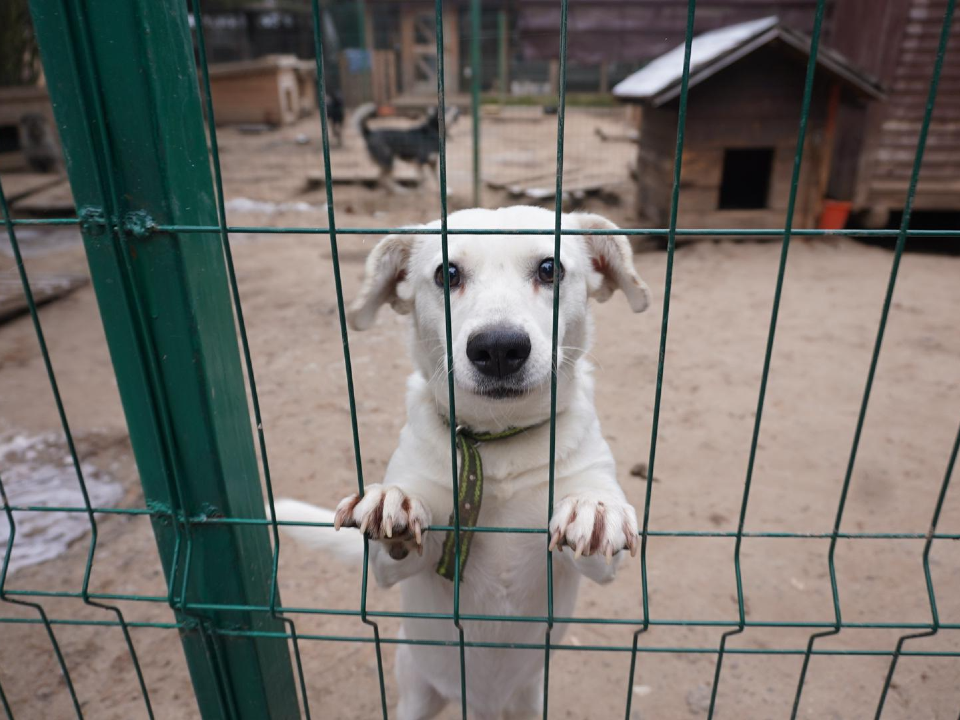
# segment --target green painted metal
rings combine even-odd
[[[667,255],[657,374],[648,463],[648,477],[653,479],[656,456],[664,370],[669,323],[669,316],[676,240],[680,185],[689,84],[689,77],[696,6],[696,0],[688,0],[684,46],[684,54],[678,114],[678,121],[671,201],[671,208],[667,238]],[[646,484],[641,533],[641,600],[643,617],[642,624],[633,635],[632,650],[625,707],[625,719],[631,720],[634,681],[639,647],[639,636],[650,628],[647,550],[653,481]]]
[[[355,6],[358,37],[358,45],[360,49],[368,49],[368,41],[366,29],[366,4],[365,0],[355,0]],[[323,34],[318,32],[317,34]]]
[[[9,720],[13,720],[14,717],[12,709],[7,699],[5,692],[3,691],[2,684],[0,684],[0,704]]]
[[[842,620],[838,585],[836,576],[835,559],[837,537],[842,521],[871,393],[902,256],[904,250],[929,129],[937,96],[944,58],[949,40],[951,24],[956,6],[956,0],[948,0],[941,29],[936,58],[930,82],[924,114],[920,130],[899,233],[872,354],[849,457],[839,499],[827,558],[835,620],[835,624],[832,629],[812,635],[809,639],[799,678],[791,715],[791,720],[797,717],[814,644],[818,639],[839,634],[842,627]]]
[[[930,553],[933,541],[932,535],[937,527],[949,487],[960,447],[960,428],[958,432],[949,457],[931,521],[930,532],[926,540],[922,556],[922,562],[926,587],[931,613],[931,628],[900,637],[894,651],[875,714],[875,720],[880,720],[899,659],[903,652],[904,643],[909,640],[930,637],[937,634],[943,627],[940,620],[930,565]]]
[[[277,612],[280,542],[279,530],[276,521],[275,501],[268,459],[264,427],[248,338],[228,233],[227,226],[221,165],[216,130],[215,113],[205,46],[205,39],[201,0],[192,0],[199,57],[201,66],[205,105],[216,186],[217,211],[220,228],[220,236],[240,338],[247,378],[249,384],[263,473],[272,525],[273,553],[270,587],[270,616],[288,626],[292,642],[304,714],[310,720],[309,701],[295,622]]]
[[[442,254],[446,356],[448,388],[450,446],[453,498],[457,497],[459,481],[457,442],[454,367],[453,362],[449,275],[448,232],[448,205],[446,153],[445,68],[443,13],[443,0],[435,0],[439,137],[439,187],[441,211],[440,233]],[[458,562],[453,581],[454,585],[453,622],[458,631],[461,713],[463,720],[467,719],[466,667],[464,630],[460,619],[460,587],[462,580],[462,568]],[[461,558],[461,521],[459,503],[453,503],[453,531],[455,535],[455,556]]]
[[[195,611],[188,606],[193,601],[264,604],[270,600],[270,545],[265,526],[241,532],[234,528],[197,528],[178,520],[213,509],[225,515],[264,518],[259,479],[222,250],[215,236],[188,243],[178,234],[154,231],[156,223],[207,224],[217,219],[210,166],[195,159],[207,156],[186,6],[173,0],[132,2],[32,0],[31,8],[81,224],[90,269],[147,502],[170,510],[173,521],[156,518],[153,525],[169,587],[169,599],[183,625],[181,635],[201,711],[205,717],[291,717],[299,714],[286,641],[265,636],[227,640],[215,632],[224,627],[274,631],[280,624],[268,615],[247,612]]]
[[[729,638],[744,632],[746,623],[741,565],[741,552],[744,528],[760,434],[766,390],[769,376],[792,229],[813,90],[818,51],[826,0],[818,0],[816,8],[801,108],[801,113],[777,276],[754,423],[738,522],[734,553],[734,565],[737,593],[738,617],[738,627],[724,633],[721,638],[708,711],[708,720],[714,717],[725,648]]]
[[[639,648],[638,652],[651,654],[714,655],[720,651],[715,647],[679,646],[648,646]],[[889,649],[814,649],[813,656],[893,657],[896,651]],[[804,656],[806,648],[727,648],[726,654],[754,656]],[[630,645],[587,645],[553,644],[551,650],[570,652],[633,653]],[[302,633],[297,637],[306,641],[367,644],[376,642],[373,638],[358,636],[309,634]],[[437,641],[402,638],[383,638],[380,642],[387,645],[408,645],[450,647],[458,647],[459,641]],[[99,621],[62,618],[48,619],[49,625],[84,627],[118,627],[118,621]],[[288,634],[281,632],[221,629],[216,634],[225,637],[266,637],[279,639],[290,638]],[[546,645],[533,643],[507,643],[466,641],[465,647],[527,649],[542,650]],[[935,658],[960,658],[960,650],[943,651],[925,650],[905,651],[900,652],[900,657]],[[130,621],[127,626],[134,628],[181,630],[188,628],[186,624]],[[23,625],[42,624],[42,620],[34,618],[14,618],[2,617],[0,624]]]
[[[38,603],[28,602],[10,597],[10,592],[5,590],[5,586],[12,552],[16,538],[16,525],[1,477],[0,480],[0,501],[2,501],[9,529],[6,548],[0,570],[0,602],[12,604],[30,608],[37,612],[39,618],[35,619],[11,618],[4,618],[0,621],[37,622],[43,624],[62,675],[74,709],[79,719],[83,717],[80,702],[77,696],[71,676],[58,641],[52,627],[53,623],[49,618],[43,606]],[[13,718],[13,714],[4,695],[2,699],[4,708],[9,718]]]
[[[509,35],[507,11],[500,9],[497,13],[498,41],[498,79],[500,102],[504,103],[509,93],[508,83],[509,65],[508,49]]]
[[[0,208],[6,221],[6,228],[37,340],[72,463],[77,479],[91,532],[80,595],[85,604],[112,612],[116,616],[124,637],[141,691],[148,716],[152,719],[154,715],[148,692],[134,645],[122,613],[120,609],[91,599],[89,586],[98,538],[98,525],[94,515],[81,463],[66,414],[55,373],[15,231],[10,218],[11,212],[0,182]],[[12,515],[8,508],[7,513],[10,531],[3,567],[0,573],[0,598],[6,599],[3,592],[9,560],[13,547],[15,528]],[[75,707],[79,710],[72,683],[53,634],[48,625],[49,633]],[[0,491],[6,507],[6,496],[0,479]],[[41,618],[45,616],[41,609]]]
[[[784,228],[675,228],[674,235],[678,237],[782,237]],[[897,229],[855,229],[830,230],[806,228],[796,228],[791,231],[792,236],[821,238],[838,237],[865,238],[898,238],[902,231]],[[257,233],[277,234],[328,235],[330,227],[292,226],[227,226],[226,230],[231,234]],[[436,228],[415,229],[383,227],[379,228],[364,227],[336,228],[338,235],[441,234],[441,230]],[[477,235],[506,233],[521,235],[555,235],[555,229],[507,228],[493,230],[489,228],[449,228],[448,235],[466,234]],[[220,225],[177,225],[157,224],[156,231],[186,234],[197,233],[220,233]],[[953,229],[940,229],[920,230],[907,228],[906,232],[907,238],[945,239],[952,240],[960,238],[960,231]],[[13,226],[78,225],[82,222],[79,218],[52,218],[48,219],[12,219]],[[669,228],[620,228],[618,232],[627,236],[650,237],[667,237],[671,232]],[[604,234],[606,230],[586,230],[562,229],[560,235],[581,235]]]
[[[554,217],[554,250],[553,257],[554,267],[560,267],[561,234],[563,195],[563,170],[565,127],[568,24],[568,0],[561,0],[559,51],[559,88],[558,93],[556,175]],[[547,518],[552,518],[555,501],[556,423],[557,405],[559,318],[559,309],[561,282],[553,282],[553,310],[551,340],[551,365]],[[548,536],[546,549],[547,617],[544,639],[544,676],[542,700],[542,718],[547,720],[549,712],[549,693],[551,646],[551,636],[554,624],[553,563],[553,552],[550,548]]]
[[[343,299],[332,183],[325,183],[331,252],[338,305],[338,316],[343,350],[357,478],[358,492],[363,497],[364,487],[362,463],[348,330]],[[332,177],[326,108],[325,75],[322,35],[320,28],[321,14],[319,0],[312,0],[312,13],[315,47],[317,94],[320,113],[322,148],[325,177]],[[365,536],[359,617],[362,622],[372,628],[375,645],[382,716],[386,720],[388,715],[380,633],[378,624],[367,616],[367,600],[369,569],[369,541]]]
[[[650,530],[652,483],[647,484],[641,527],[641,617],[559,617],[554,615],[552,554],[547,549],[547,606],[542,616],[508,616],[460,613],[460,571],[455,574],[452,613],[395,612],[367,607],[368,573],[365,560],[357,610],[283,606],[277,591],[281,525],[329,527],[329,523],[280,522],[276,519],[265,435],[230,243],[231,233],[328,235],[331,248],[359,492],[365,488],[338,251],[338,235],[405,233],[439,234],[445,268],[450,234],[553,235],[556,262],[563,236],[585,232],[561,229],[567,58],[567,0],[560,0],[561,20],[555,218],[553,229],[448,229],[442,0],[435,0],[440,123],[440,228],[433,229],[337,227],[332,184],[326,184],[327,227],[228,227],[199,1],[192,2],[212,154],[210,171],[185,8],[176,0],[135,0],[118,5],[102,0],[31,0],[79,212],[77,218],[12,219],[0,185],[0,204],[84,501],[80,507],[11,506],[0,478],[0,498],[11,528],[0,574],[0,601],[32,607],[37,617],[0,617],[0,623],[42,626],[56,656],[78,718],[84,715],[54,630],[57,625],[120,628],[138,676],[147,714],[153,714],[130,629],[175,629],[181,634],[204,717],[295,717],[300,711],[287,641],[291,639],[304,713],[310,715],[300,641],[369,643],[375,645],[382,717],[389,717],[381,646],[402,644],[458,647],[460,660],[461,716],[466,718],[466,647],[509,647],[544,650],[543,718],[549,715],[550,658],[553,651],[630,653],[626,719],[632,718],[632,692],[639,654],[696,654],[716,657],[709,716],[713,715],[725,655],[790,655],[804,658],[792,710],[795,718],[812,656],[890,657],[876,715],[880,719],[900,657],[960,657],[960,651],[907,650],[906,641],[960,628],[940,620],[929,558],[933,540],[960,540],[960,534],[936,532],[960,446],[960,432],[953,444],[927,533],[855,533],[840,528],[901,257],[908,238],[960,238],[957,230],[910,230],[910,217],[956,0],[948,1],[901,227],[896,230],[821,230],[792,228],[825,0],[817,2],[787,213],[783,229],[677,228],[695,0],[689,0],[669,227],[624,229],[624,235],[667,238],[666,278],[649,460],[651,476],[656,458],[676,238],[692,236],[780,237],[782,245],[737,531]],[[751,532],[744,529],[790,241],[793,236],[897,238],[894,259],[833,530],[829,533]],[[16,239],[17,226],[81,226],[148,505],[143,508],[96,508],[91,505]],[[843,622],[834,562],[837,539],[925,540],[922,558],[931,622]],[[745,538],[830,539],[828,562],[835,618],[833,622],[747,620],[739,554]],[[650,537],[733,538],[738,617],[718,620],[650,617],[646,549]],[[7,589],[6,576],[16,532],[13,511],[85,513],[92,529],[82,585],[77,591]],[[151,517],[168,581],[166,595],[95,593],[88,588],[98,539],[95,513]],[[466,642],[462,622],[543,622],[543,644]],[[423,618],[454,622],[458,640],[441,642],[382,637],[375,618]],[[551,630],[556,622],[634,628],[632,643],[584,646],[551,643]],[[480,204],[480,0],[471,0],[474,203]],[[726,641],[749,628],[805,628],[814,631],[805,648],[734,648]],[[816,640],[851,628],[904,631],[893,649],[832,650],[815,647]],[[718,647],[640,645],[640,636],[651,627],[704,627],[724,630]],[[368,637],[298,633],[291,615],[356,617],[373,629]],[[324,170],[331,177],[319,0],[311,0]],[[448,278],[444,290],[453,489],[459,484]],[[51,598],[74,598],[111,613],[112,619],[49,618],[41,602]],[[175,622],[130,622],[111,604],[122,601],[171,605]],[[429,528],[454,534],[459,557],[462,532],[545,534],[547,528],[463,527],[457,506],[450,524]],[[551,378],[549,512],[553,511],[557,370]],[[503,11],[498,13],[500,86],[505,93],[507,21]],[[270,517],[263,516],[252,433],[257,432]],[[552,352],[556,369],[560,286],[555,283]],[[367,45],[364,3],[356,1],[362,47]],[[244,392],[244,370],[250,387],[256,431],[252,428]],[[0,707],[14,715],[0,686]],[[248,569],[241,577],[223,570],[233,566]]]
[[[354,76],[354,80],[360,83],[362,87],[361,97],[371,101],[373,95],[372,90],[372,65],[373,61],[372,52],[374,38],[368,37],[366,24],[367,12],[366,0],[355,0],[355,4],[358,38],[358,47],[367,54],[368,65],[365,71]],[[322,45],[322,31],[315,28],[315,43]],[[315,16],[319,17],[319,11],[314,11]],[[325,104],[325,97],[322,102]]]
[[[470,8],[471,28],[470,48],[472,129],[472,189],[473,205],[478,208],[481,204],[481,187],[480,130],[480,98],[482,75],[481,52],[481,35],[482,31],[481,14],[481,0],[471,0]]]
[[[913,532],[828,532],[810,532],[743,531],[742,538],[792,539],[831,539],[835,534],[838,539],[853,539],[904,540],[933,538],[939,540],[960,540],[960,533],[936,533],[932,534]],[[263,519],[199,515],[191,518],[178,518],[182,525],[273,525],[272,519]],[[737,531],[657,530],[649,530],[648,536],[656,537],[728,538],[737,536]],[[92,511],[97,514],[132,515],[149,515],[159,518],[175,518],[172,513],[154,509],[93,507]],[[535,528],[504,526],[476,526],[470,532],[516,534],[547,534],[547,528]],[[9,510],[20,512],[86,513],[86,509],[82,507],[34,506],[10,505]],[[332,528],[334,523],[278,520],[276,524],[280,526]],[[452,531],[453,525],[430,525],[430,530],[442,532]]]

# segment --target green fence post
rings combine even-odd
[[[508,93],[508,31],[507,12],[501,9],[498,13],[498,80],[501,105],[505,104]]]
[[[222,516],[264,519],[260,482],[223,253],[217,235],[158,232],[157,225],[216,225],[217,215],[186,4],[179,0],[31,0],[31,10],[83,233],[85,248],[146,501],[154,511],[153,526],[174,609],[184,626],[181,636],[200,709],[204,718],[288,718],[300,715],[287,642],[284,638],[232,634],[237,630],[284,632],[283,625],[266,612],[208,609],[212,606],[267,606],[270,599],[272,554],[266,525],[202,524],[202,518]]]

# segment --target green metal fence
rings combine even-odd
[[[461,620],[542,622],[544,643],[509,646],[544,650],[543,717],[548,717],[551,651],[628,653],[630,658],[624,717],[630,720],[633,683],[642,657],[660,653],[716,655],[708,717],[713,717],[725,658],[733,653],[802,656],[791,717],[798,716],[810,659],[815,655],[864,655],[889,657],[889,669],[874,713],[879,719],[901,656],[960,657],[960,652],[911,649],[909,641],[960,627],[940,621],[929,561],[932,542],[960,538],[936,530],[960,446],[960,432],[952,446],[927,533],[871,533],[840,530],[901,259],[908,238],[956,236],[956,231],[910,230],[910,218],[956,1],[948,1],[899,230],[833,231],[792,228],[825,2],[818,2],[807,69],[788,206],[783,229],[682,229],[677,224],[695,0],[687,2],[685,49],[669,227],[624,229],[624,234],[666,237],[666,273],[648,473],[653,478],[669,325],[673,264],[677,237],[688,235],[781,237],[781,254],[736,532],[651,531],[652,481],[647,483],[641,532],[639,616],[631,618],[558,617],[554,614],[551,559],[546,528],[476,527],[473,532],[542,534],[547,561],[547,614],[536,618],[461,614],[459,571],[454,579],[453,613],[428,615],[368,610],[366,562],[357,610],[285,607],[278,593],[280,537],[256,382],[229,238],[243,232],[328,235],[332,254],[359,492],[364,492],[363,466],[338,255],[338,235],[413,232],[400,228],[337,228],[332,182],[326,184],[328,227],[228,227],[220,161],[204,44],[201,1],[192,0],[203,93],[198,92],[188,12],[182,0],[30,0],[78,210],[77,217],[42,220],[14,220],[0,185],[0,206],[84,503],[80,508],[12,505],[0,478],[0,495],[10,530],[0,576],[0,601],[33,609],[35,618],[0,616],[0,623],[34,623],[44,627],[78,718],[85,714],[57,639],[56,627],[71,624],[120,627],[138,680],[146,713],[153,718],[150,689],[141,674],[134,631],[145,627],[179,631],[203,717],[291,717],[311,714],[299,644],[312,641],[343,641],[375,644],[383,718],[389,717],[381,649],[390,643],[450,644],[381,636],[379,618],[426,617],[452,622],[458,628],[461,687],[466,684],[465,646],[501,646],[465,641]],[[744,531],[790,242],[794,236],[895,237],[893,261],[831,533],[752,532]],[[91,504],[17,240],[18,228],[35,224],[80,226],[146,499],[142,509],[97,508]],[[827,558],[834,615],[833,622],[747,621],[741,572],[743,538],[828,538]],[[930,609],[930,623],[844,621],[834,557],[838,539],[926,540],[921,558]],[[738,617],[728,620],[662,620],[650,617],[647,545],[650,537],[732,538]],[[7,589],[6,582],[17,530],[13,512],[83,513],[89,520],[91,534],[81,588],[71,593]],[[93,593],[89,586],[98,540],[96,513],[150,516],[169,590],[160,596]],[[448,235],[499,232],[553,235],[556,263],[564,235],[584,232],[561,229],[565,101],[567,0],[559,0],[561,19],[555,226],[536,230],[452,230],[447,227],[446,148],[441,131],[440,174],[441,223],[439,233],[446,270]],[[636,628],[630,645],[552,644],[551,630],[556,622],[611,624]],[[752,627],[810,629],[805,648],[728,648],[728,639]],[[822,648],[818,641],[850,627],[901,630],[896,647],[846,651]],[[654,626],[697,626],[724,630],[716,647],[644,645],[642,635]],[[366,636],[299,635],[292,615],[352,615],[371,627]],[[319,0],[312,1],[324,170],[331,178]],[[452,488],[457,488],[456,423],[448,277],[444,272]],[[42,602],[52,597],[77,599],[106,613],[95,621],[49,617]],[[115,603],[125,601],[166,604],[175,612],[171,622],[129,622]],[[442,2],[437,0],[438,98],[442,130],[444,99]],[[551,380],[550,510],[553,503],[557,371]],[[556,368],[560,283],[554,285],[553,359]],[[454,526],[433,526],[460,541],[460,516],[454,504]],[[261,472],[271,513],[264,517],[260,486]],[[0,685],[0,703],[10,719],[15,713]],[[253,424],[247,409],[246,386],[252,399]],[[211,174],[203,120],[208,124]],[[321,707],[313,712],[328,716],[337,711]],[[461,715],[469,715],[463,691]]]

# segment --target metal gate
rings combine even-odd
[[[121,627],[138,676],[146,710],[153,717],[149,688],[140,672],[134,631],[138,627],[156,627],[180,634],[203,717],[286,718],[312,714],[298,644],[311,640],[371,641],[376,647],[382,715],[388,717],[381,646],[418,640],[381,637],[376,618],[387,614],[366,611],[367,574],[364,569],[360,607],[349,612],[371,627],[367,637],[300,636],[278,593],[279,534],[255,377],[231,253],[230,234],[253,232],[296,233],[330,237],[359,488],[363,492],[361,452],[337,249],[338,235],[411,232],[400,228],[337,228],[332,183],[326,183],[328,227],[228,227],[199,0],[192,0],[203,93],[199,93],[191,30],[184,0],[30,0],[78,211],[76,218],[14,220],[0,188],[3,215],[85,504],[71,509],[12,506],[0,485],[10,532],[0,578],[0,600],[33,608],[35,619],[0,618],[0,622],[42,623],[55,652],[78,717],[84,713],[56,638],[56,626],[72,620],[49,617],[41,601],[47,596],[76,598],[109,614],[98,624]],[[727,621],[653,620],[648,609],[647,540],[654,536],[683,536],[691,533],[649,530],[653,483],[647,482],[641,534],[641,611],[636,618],[588,620],[635,627],[631,645],[590,647],[551,643],[553,624],[589,621],[555,616],[551,600],[543,617],[511,618],[544,624],[544,643],[522,646],[544,651],[544,719],[548,714],[551,651],[619,652],[631,657],[624,716],[630,720],[634,678],[643,659],[658,653],[711,653],[716,659],[708,716],[713,717],[725,658],[738,653],[792,654],[804,658],[794,697],[792,718],[801,706],[808,665],[813,655],[849,653],[821,648],[819,641],[852,626],[898,629],[903,633],[895,647],[848,652],[889,657],[889,670],[874,712],[879,719],[900,658],[909,655],[960,657],[960,652],[911,650],[909,640],[960,627],[940,622],[928,558],[933,542],[959,538],[936,531],[960,443],[954,442],[926,534],[842,532],[847,497],[901,259],[908,237],[950,235],[948,231],[911,231],[910,216],[956,0],[948,1],[900,229],[888,231],[793,230],[792,224],[825,3],[818,1],[807,70],[787,216],[783,228],[687,230],[676,227],[695,2],[689,0],[669,227],[625,230],[624,234],[665,237],[667,264],[648,475],[653,478],[669,322],[673,260],[678,235],[780,236],[782,245],[737,531],[695,534],[735,539],[731,568],[736,580],[738,615]],[[831,533],[752,533],[744,531],[790,239],[830,234],[896,238],[893,261]],[[17,243],[17,228],[37,224],[80,226],[146,500],[145,508],[118,509],[92,507]],[[766,623],[747,621],[741,572],[741,543],[746,536],[829,539],[827,558],[834,612],[834,621]],[[930,609],[930,622],[849,623],[844,620],[833,554],[840,538],[925,539],[922,556]],[[84,513],[92,529],[82,587],[76,592],[49,593],[4,589],[16,534],[14,511]],[[150,515],[169,591],[162,597],[93,593],[88,587],[97,547],[96,513]],[[585,232],[561,229],[565,101],[567,0],[558,0],[561,21],[555,226],[537,230],[499,231],[553,236],[556,263],[564,235]],[[657,625],[707,625],[724,630],[717,647],[645,646],[643,633]],[[752,626],[810,628],[804,647],[762,650],[727,647],[729,639]],[[324,167],[331,178],[319,0],[312,0]],[[167,603],[175,614],[168,623],[129,623],[115,603],[128,600]],[[444,273],[453,489],[458,485],[448,276]],[[440,177],[441,223],[440,234],[446,270],[448,235],[486,232],[447,229],[446,148],[441,134]],[[457,573],[453,614],[435,616],[458,626],[461,685],[467,678],[461,621],[500,621],[501,616],[461,616]],[[436,0],[437,100],[444,119],[443,2]],[[553,504],[553,462],[557,375],[552,378],[550,509]],[[556,367],[560,283],[554,285],[553,360]],[[474,531],[540,533],[548,556],[546,528],[478,528]],[[271,517],[265,517],[260,486],[262,471]],[[460,520],[456,506],[453,529],[459,552]],[[10,718],[15,715],[0,687],[0,702]],[[322,707],[314,713],[331,717],[337,711]],[[252,396],[253,419],[248,412],[246,387]],[[468,717],[464,691],[461,713]]]

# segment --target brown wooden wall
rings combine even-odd
[[[576,63],[597,64],[603,62],[645,62],[684,42],[687,6],[686,0],[568,0],[568,57]],[[697,0],[694,31],[698,34],[729,25],[777,14],[789,26],[808,33],[812,27],[817,0]],[[549,60],[557,58],[560,23],[560,4],[555,0],[516,0],[520,49],[525,59]],[[831,11],[838,0],[827,0],[826,38],[829,33]]]
[[[837,4],[832,45],[881,80],[888,93],[887,101],[871,104],[861,122],[848,121],[838,140],[839,152],[862,139],[863,149],[855,178],[853,198],[857,209],[878,211],[875,217],[882,218],[884,210],[903,208],[947,0],[845,0]],[[955,18],[946,55],[915,205],[919,209],[960,210],[960,23]]]
[[[804,73],[804,66],[767,47],[691,89],[688,106],[678,219],[679,227],[784,227],[800,116]],[[638,165],[638,208],[641,216],[658,225],[666,225],[669,211],[678,110],[676,101],[660,109],[644,109]],[[718,210],[724,148],[774,147],[775,153],[767,210]],[[815,86],[793,227],[813,227],[819,212],[829,158],[825,128],[828,88],[824,85]]]

